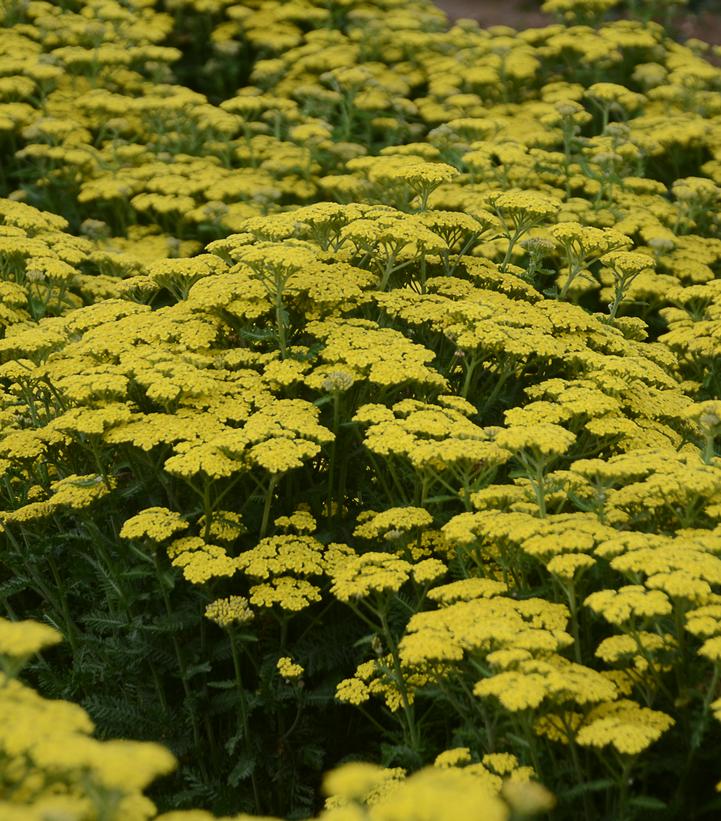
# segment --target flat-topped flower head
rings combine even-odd
[[[269,608],[277,605],[282,611],[297,612],[321,600],[320,588],[306,580],[287,576],[278,576],[267,582],[250,587],[250,603],[256,607],[262,607]]]
[[[675,724],[675,720],[665,713],[647,708],[627,699],[623,699],[616,702],[598,706],[591,711],[586,722],[576,735],[576,742],[582,746],[602,748],[610,745],[618,752],[625,755],[637,755],[643,751]]]
[[[559,456],[565,454],[576,440],[576,436],[572,433],[559,425],[548,423],[538,423],[533,425],[523,426],[513,426],[499,431],[494,440],[497,445],[510,451],[516,453],[524,451],[534,452],[543,456]]]
[[[189,524],[180,513],[161,507],[151,507],[144,510],[132,517],[125,520],[120,532],[120,537],[129,540],[141,540],[146,539],[152,542],[161,542],[178,534],[188,528]]]
[[[62,641],[62,635],[54,628],[48,625],[29,620],[25,621],[10,621],[0,617],[0,655],[14,659],[23,659],[36,653],[43,649],[54,645]]]
[[[558,212],[560,207],[558,203],[532,191],[511,191],[500,193],[494,193],[488,197],[490,203],[502,217],[517,226],[527,223],[533,224],[543,221],[551,220]]]
[[[612,624],[619,625],[666,615],[672,612],[672,605],[667,595],[662,590],[650,590],[641,585],[627,585],[615,590],[603,590],[592,593],[585,599],[584,604]]]
[[[634,92],[622,85],[616,83],[606,82],[597,82],[586,89],[585,94],[586,98],[594,102],[604,105],[612,105],[626,112],[631,112],[640,107],[645,100],[644,95]]]
[[[236,559],[238,568],[255,579],[263,580],[289,573],[305,576],[322,575],[324,569],[323,544],[310,535],[278,535],[264,538],[253,548],[245,551]]]
[[[366,539],[394,539],[402,537],[416,531],[425,529],[432,525],[433,519],[430,513],[423,508],[409,507],[390,508],[379,513],[368,511],[369,515],[363,517],[363,522],[357,525],[354,531],[355,536]]]
[[[332,569],[331,574],[333,581],[331,591],[340,601],[349,602],[359,598],[363,598],[373,593],[397,592],[409,578],[413,566],[408,562],[388,553],[370,552],[349,558]]]
[[[577,23],[584,23],[589,24],[600,22],[606,12],[614,8],[619,4],[620,0],[545,0],[542,6],[543,12],[554,14],[562,20],[570,24]]]
[[[571,662],[560,656],[550,656],[545,659],[531,659],[520,662],[515,670],[502,672],[477,682],[474,688],[474,694],[480,697],[494,696],[507,710],[514,712],[537,708],[545,701],[560,706],[569,703],[581,705],[590,705],[612,700],[616,697],[616,686],[601,674],[583,665]]]
[[[286,656],[279,659],[276,666],[281,677],[287,681],[295,681],[301,678],[304,672],[304,668],[299,664],[293,662],[291,658]]]
[[[242,596],[235,595],[215,600],[208,605],[205,610],[205,616],[222,628],[227,628],[237,624],[246,624],[253,620],[254,616],[254,611],[250,608],[248,599]]]

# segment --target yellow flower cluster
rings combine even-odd
[[[298,679],[302,676],[304,671],[302,666],[296,663],[294,663],[290,657],[283,657],[277,661],[277,669],[281,677],[289,681]]]
[[[223,628],[227,628],[235,624],[244,624],[251,621],[254,617],[254,613],[250,607],[247,599],[241,596],[230,596],[223,599],[218,599],[210,603],[205,610],[205,616]]]
[[[2,791],[0,795],[0,813],[7,818],[37,818],[62,817],[70,819],[92,818],[129,819],[133,821],[144,821],[155,816],[155,806],[141,793],[155,779],[170,772],[176,765],[174,757],[159,744],[121,740],[99,741],[92,737],[94,726],[86,712],[78,706],[65,701],[47,700],[15,678],[30,655],[61,640],[60,634],[48,626],[29,621],[13,622],[0,619],[0,713],[3,717],[0,744],[4,761]]]

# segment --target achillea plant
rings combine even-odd
[[[6,2],[0,10],[0,517],[0,699],[9,718],[0,734],[0,816],[14,818],[112,819],[250,817],[518,819],[553,810],[553,818],[705,818],[716,807],[721,707],[721,239],[719,232],[721,72],[702,43],[679,44],[655,21],[672,3],[548,0],[559,23],[523,32],[449,22],[427,0],[233,3],[222,0],[75,0],[62,4]]]

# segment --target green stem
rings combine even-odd
[[[575,588],[572,581],[568,586],[562,585],[569,604],[569,609],[571,616],[571,629],[574,640],[574,656],[575,660],[578,664],[582,664],[582,657],[580,635],[578,619],[578,608]]]
[[[203,475],[203,488],[202,499],[204,515],[204,522],[203,539],[207,542],[210,537],[212,522],[213,506],[211,500],[211,494],[210,489],[211,483],[209,477]]]
[[[475,369],[479,363],[479,360],[474,356],[471,361],[467,366],[464,381],[460,395],[465,399],[467,399],[471,386],[473,376]]]
[[[244,743],[249,760],[252,760],[252,749],[249,731],[248,710],[242,678],[239,655],[235,637],[232,630],[228,630],[234,669],[236,687],[238,694],[239,718],[243,736]],[[254,770],[251,774],[251,780],[255,804],[255,813],[260,814],[263,812],[256,778]]]
[[[619,782],[619,794],[618,821],[626,821],[630,818],[628,805],[629,801],[629,781],[630,771],[634,762],[634,758],[629,758],[623,762]]]
[[[381,621],[382,631],[391,655],[399,692],[407,726],[407,742],[413,751],[418,755],[420,748],[420,739],[417,725],[415,721],[413,706],[410,701],[401,666],[396,644],[391,633],[384,606],[376,612]]]
[[[522,234],[525,233],[526,228],[523,226],[518,226],[512,235],[509,234],[508,239],[509,244],[502,262],[499,267],[499,272],[505,272],[512,256],[512,253],[516,243]]]
[[[278,481],[278,477],[274,473],[271,477],[265,499],[259,537],[261,539],[265,537],[268,527],[273,496],[276,485]]]
[[[558,299],[563,300],[566,296],[570,287],[577,276],[581,272],[582,265],[578,264],[572,266],[569,265],[569,273],[558,295]]]
[[[334,437],[331,446],[331,452],[329,460],[328,473],[328,485],[327,490],[326,515],[330,518],[333,514],[333,482],[337,451],[337,442],[340,413],[340,395],[337,391],[332,394],[333,408],[333,415],[332,430]],[[343,501],[339,498],[338,502],[339,504]]]
[[[200,746],[200,734],[196,714],[192,704],[192,695],[189,683],[187,679],[187,669],[176,633],[172,632],[172,643],[185,697],[186,708],[191,721],[195,748],[199,757],[199,764],[204,777],[207,781],[208,775],[204,760],[203,752]],[[173,612],[169,596],[165,584],[157,551],[154,556],[155,575],[168,618],[173,619]]]
[[[699,721],[692,735],[691,742],[691,750],[689,754],[689,759],[692,757],[696,750],[700,747],[708,719],[710,705],[716,694],[721,673],[721,664],[715,663],[713,675],[705,696]]]
[[[48,555],[47,559],[57,588],[66,629],[66,636],[74,656],[77,651],[77,629],[71,615],[66,591],[54,557],[52,555]]]

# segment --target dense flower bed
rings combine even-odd
[[[426,0],[67,0],[63,3],[5,0],[0,38],[0,528],[0,813],[11,821],[69,819],[199,821],[214,812],[350,821],[515,819],[548,812],[557,819],[706,818],[718,810],[721,699],[721,73],[703,42],[676,43],[653,21],[605,20],[606,0],[547,0],[559,23],[522,32],[447,20]]]

